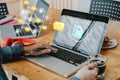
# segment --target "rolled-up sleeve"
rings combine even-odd
[[[80,80],[78,77],[74,76],[69,80]]]
[[[23,46],[21,45],[14,45],[16,46],[9,47],[5,47],[1,48],[2,52],[2,62],[4,63],[17,60],[21,59],[22,56],[24,56]]]

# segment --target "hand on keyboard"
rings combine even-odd
[[[37,56],[43,54],[52,52],[52,53],[57,51],[58,50],[52,47],[48,44],[43,44],[39,42],[40,43],[36,43],[35,45],[24,47],[25,54],[26,52],[27,54],[25,55],[30,55]]]

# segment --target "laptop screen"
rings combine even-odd
[[[38,3],[36,4],[37,10],[34,12],[33,17],[34,19],[39,18],[41,20],[40,24],[35,24],[35,22],[33,20],[30,24],[32,29],[35,29],[36,33],[36,37],[38,37],[39,36],[41,31],[40,27],[44,24],[45,18],[49,8],[49,4],[45,1],[43,0],[36,0],[38,1],[33,4]],[[37,30],[36,31],[36,29],[37,29]]]
[[[100,16],[87,13],[80,12],[69,10],[64,9],[62,12],[60,19],[60,21],[65,23],[64,30],[62,31],[56,31],[53,43],[55,44],[63,47],[66,48],[76,51],[78,51],[87,55],[98,55],[100,52],[102,44],[106,30],[108,21],[109,20],[108,17]]]
[[[40,18],[41,20],[40,26],[41,25],[44,23],[47,12],[48,12],[49,4],[43,0],[38,0],[37,5],[36,4],[37,9],[34,14],[35,19],[36,18]]]

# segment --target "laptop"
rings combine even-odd
[[[0,3],[0,25],[3,23],[13,20],[13,17],[8,15],[9,13],[7,6],[7,4],[5,3]]]
[[[4,38],[10,37],[11,38],[31,38],[38,37],[40,34],[40,30],[41,32],[40,28],[43,24],[44,23],[47,12],[48,12],[49,4],[43,0],[38,0],[37,5],[36,3],[37,10],[34,12],[33,17],[34,18],[40,18],[41,19],[41,23],[38,25],[33,22],[35,21],[31,21],[30,23],[23,24],[19,24],[5,25],[0,25],[0,29],[2,33],[1,37]],[[26,31],[27,30],[29,31]]]
[[[27,57],[27,59],[34,63],[39,65],[47,69],[65,77],[68,77],[74,73],[79,69],[86,64],[87,64],[87,59],[91,56],[97,56],[100,54],[101,48],[104,38],[107,27],[108,22],[109,18],[107,17],[97,15],[86,13],[76,11],[65,9],[63,9],[63,10],[60,17],[60,21],[65,23],[64,30],[62,31],[56,31],[55,34],[54,39],[51,45],[52,46],[58,49],[57,53],[52,53],[45,54],[38,56],[31,57]]]

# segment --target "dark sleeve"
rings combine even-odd
[[[2,67],[2,65],[0,65],[0,80],[8,80],[8,79]]]
[[[74,76],[69,80],[80,80],[78,77]]]
[[[2,62],[4,63],[17,60],[21,59],[22,56],[24,56],[23,46],[21,45],[17,45],[10,47],[11,46],[7,47],[3,47],[1,48],[2,54]]]

